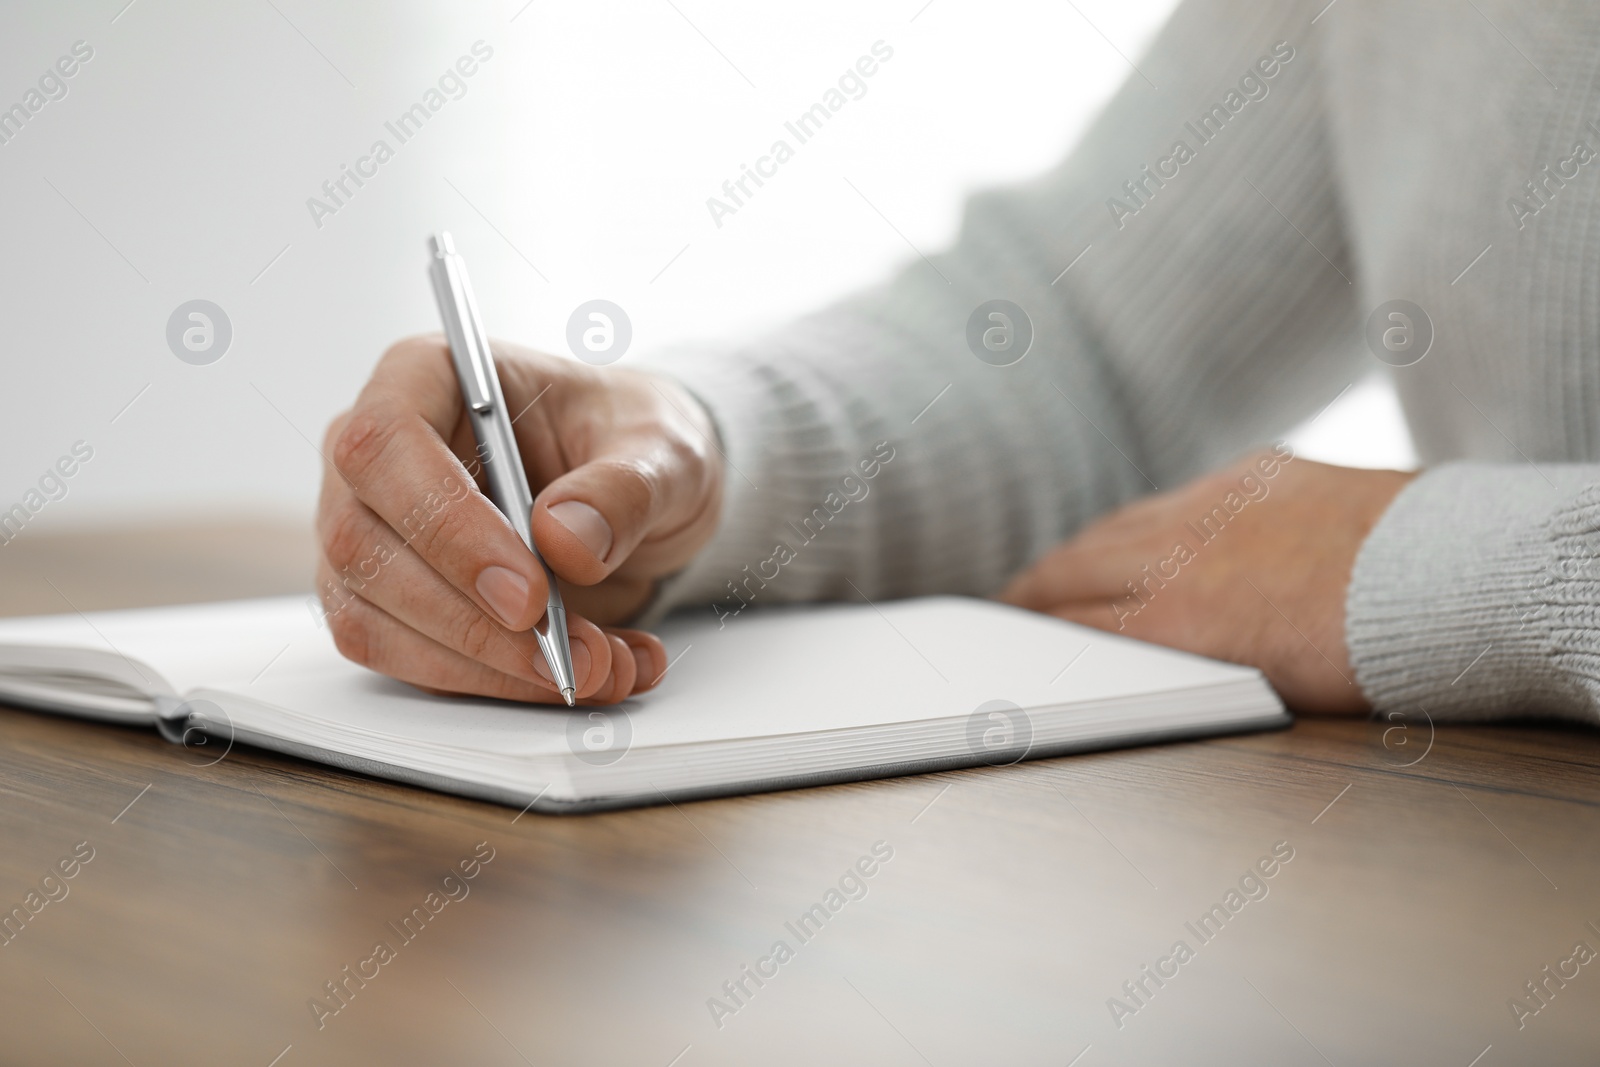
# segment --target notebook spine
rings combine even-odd
[[[189,721],[192,716],[192,710],[187,702],[176,696],[158,695],[154,697],[157,730],[163,738],[170,742],[181,745],[186,744],[186,736],[192,728]]]

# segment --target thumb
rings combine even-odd
[[[560,577],[579,586],[599,583],[632,560],[636,565],[630,571],[652,567],[653,544],[692,524],[710,504],[704,455],[687,441],[663,432],[630,438],[551,482],[536,497],[531,520],[539,552]]]
[[[533,535],[542,556],[559,575],[576,585],[594,585],[612,574],[627,561],[647,538],[683,524],[676,518],[691,501],[694,479],[687,467],[653,453],[595,459],[552,482],[533,502]]]

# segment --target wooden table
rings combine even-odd
[[[1442,1064],[1594,1063],[1600,1054],[1600,963],[1567,963],[1578,941],[1600,952],[1600,738],[1571,728],[1474,727],[1386,729],[1390,724],[1306,721],[1285,732],[592,816],[548,818],[388,784],[246,749],[206,768],[152,734],[0,709],[0,907],[11,909],[82,841],[94,855],[0,952],[0,1062],[24,1064],[586,1064],[696,1067],[703,1064]],[[292,591],[310,551],[305,533],[250,524],[226,539],[205,528],[54,539],[27,535],[0,549],[0,611],[152,603],[178,570],[205,578],[182,597]],[[878,843],[893,855],[804,942],[788,928]],[[460,899],[425,909],[450,867],[493,850]],[[1225,896],[1277,842],[1291,858],[1230,902]],[[1554,994],[1519,1023],[1508,1003],[1541,977]],[[420,905],[430,918],[408,942],[391,927]],[[1192,930],[1215,903],[1230,917],[1205,941]],[[1543,968],[1578,970],[1562,988]],[[344,980],[342,1004],[323,984]],[[1159,988],[1142,966],[1166,970]],[[1138,1001],[1122,985],[1144,980]]]

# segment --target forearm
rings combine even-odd
[[[728,467],[722,524],[712,545],[667,592],[671,604],[789,600],[892,596],[934,592],[988,593],[1072,525],[1146,489],[1106,376],[1092,361],[1052,362],[1040,357],[1009,368],[990,367],[948,342],[965,324],[946,322],[982,284],[944,263],[960,296],[939,301],[916,279],[809,318],[745,350],[729,350],[666,366],[714,413]],[[914,329],[885,322],[882,309],[899,301],[923,301]],[[1073,345],[1067,320],[1045,321],[1051,343]],[[1119,443],[1100,433],[1095,424],[1124,439]]]
[[[1225,0],[1184,5],[1147,59],[1170,91],[1155,98],[1141,81],[1131,81],[1064,164],[1034,182],[973,198],[954,248],[908,267],[894,282],[748,345],[652,361],[700,396],[722,429],[729,488],[720,535],[663,598],[663,605],[739,598],[789,599],[996,591],[1008,575],[1096,516],[1137,495],[1178,484],[1302,418],[1349,382],[1354,372],[1348,337],[1357,325],[1314,60],[1283,40],[1305,27],[1294,5]],[[1150,194],[1135,219],[1109,209],[1142,163],[1167,157],[1189,118],[1221,97],[1213,57],[1232,56],[1241,72],[1276,54],[1265,95],[1237,113],[1204,156]],[[967,321],[979,305],[997,296],[1021,305],[1033,327],[1032,351],[1013,366],[989,366],[968,347]],[[882,441],[894,458],[842,508],[828,508],[829,492],[837,492]],[[1294,205],[1296,225],[1287,227],[1240,172],[1253,173],[1270,196]],[[831,514],[825,534],[793,533],[819,506]]]

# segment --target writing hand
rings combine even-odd
[[[346,658],[428,690],[561,704],[531,629],[543,616],[547,594],[544,571],[485,493],[476,445],[444,341],[435,336],[400,341],[385,354],[351,410],[335,418],[326,435],[324,477],[317,518],[320,547],[318,586],[336,644]],[[610,703],[653,687],[666,669],[665,651],[656,636],[611,625],[631,618],[648,602],[659,579],[680,569],[710,540],[720,513],[723,473],[710,418],[690,394],[666,379],[617,368],[598,368],[495,343],[496,363],[535,501],[531,523],[540,553],[562,581],[579,702]]]

